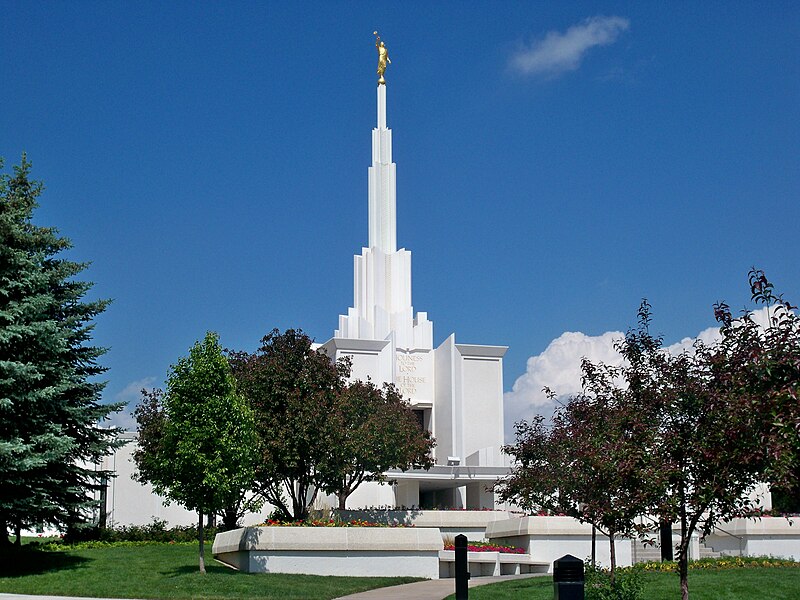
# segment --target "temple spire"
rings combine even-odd
[[[396,235],[396,166],[392,159],[392,132],[387,126],[387,86],[382,76],[388,59],[383,44],[379,42],[379,81],[377,87],[377,121],[372,133],[372,163],[368,170],[368,210],[369,238],[368,247],[362,249],[362,254],[354,256],[354,302],[345,315],[339,316],[339,328],[335,331],[334,338],[386,341],[391,341],[393,349],[432,349],[432,324],[424,312],[414,314],[411,298],[411,252],[405,249],[398,250]],[[386,63],[380,63],[385,56]]]
[[[369,168],[369,248],[378,248],[387,254],[397,251],[396,234],[396,165],[392,161],[392,131],[386,127],[386,85],[380,83],[377,87],[377,126],[372,133],[372,164]]]

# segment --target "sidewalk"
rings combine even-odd
[[[431,580],[389,587],[380,588],[342,597],[335,600],[440,600],[455,593],[455,578],[446,578],[448,579]],[[546,572],[520,575],[509,575],[497,577],[477,577],[469,581],[469,588],[509,580],[541,576],[547,576]]]

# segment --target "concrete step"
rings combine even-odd
[[[706,545],[700,544],[700,558],[721,558],[721,553],[715,551],[711,548],[704,546]]]
[[[657,562],[661,560],[660,546],[643,545],[639,540],[634,541],[633,554],[636,562]],[[722,554],[715,551],[710,547],[700,542],[700,558],[719,558]]]

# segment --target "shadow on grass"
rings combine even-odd
[[[243,573],[235,569],[215,563],[209,563],[207,560],[206,565],[206,572],[216,575],[250,575],[247,573]],[[199,573],[199,564],[192,565],[187,565],[177,566],[168,570],[160,571],[160,574],[167,576],[174,576],[189,575],[195,573]]]
[[[22,548],[14,548],[0,551],[0,577],[18,577],[32,575],[38,575],[51,572],[81,568],[85,568],[91,559],[60,552],[50,552],[27,548],[23,546]]]

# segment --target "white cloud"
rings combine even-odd
[[[505,432],[507,441],[513,440],[513,424],[518,421],[531,419],[534,414],[541,414],[549,418],[557,405],[544,394],[542,388],[547,386],[560,397],[566,398],[581,391],[581,359],[585,357],[592,361],[617,366],[622,364],[621,357],[614,348],[614,343],[625,336],[622,332],[615,331],[596,336],[589,336],[579,332],[566,332],[551,342],[541,354],[528,358],[526,372],[516,380],[511,391],[504,394]],[[709,345],[720,338],[718,327],[709,327],[694,337],[687,337],[665,348],[675,355],[691,348],[697,338]],[[754,320],[763,327],[768,323],[767,309],[763,308],[753,313]]]
[[[546,386],[561,397],[569,396],[581,391],[581,375],[580,364],[583,356],[594,362],[600,361],[612,365],[621,365],[621,358],[614,348],[614,343],[625,336],[622,332],[605,332],[599,336],[589,336],[579,332],[566,332],[551,342],[541,354],[528,358],[526,372],[516,380],[511,391],[504,394],[505,431],[508,440],[513,433],[513,423],[523,419],[529,419],[535,414],[550,415],[556,406],[541,390]]]
[[[526,75],[544,74],[553,75],[577,69],[587,51],[594,47],[610,45],[615,42],[619,34],[629,28],[630,20],[616,16],[610,17],[596,16],[587,19],[579,24],[571,26],[566,32],[550,31],[541,39],[519,50],[511,57],[510,64],[514,70]]]
[[[131,382],[113,397],[115,403],[123,402],[127,405],[119,412],[110,415],[110,420],[103,424],[124,428],[129,431],[136,431],[137,427],[136,422],[132,414],[133,410],[140,400],[142,389],[152,389],[155,377],[145,377],[145,378]]]
[[[707,328],[694,337],[687,337],[665,348],[672,354],[678,354],[684,351],[690,351],[694,343],[698,339],[706,345],[710,345],[718,341],[721,337],[718,326]],[[763,328],[767,328],[769,321],[769,314],[768,308],[764,307],[751,313],[752,317],[756,324]]]

